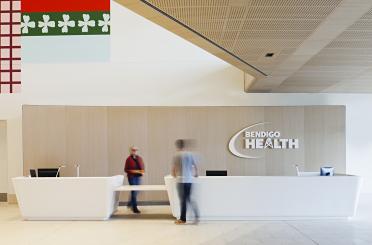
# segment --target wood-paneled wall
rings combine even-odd
[[[142,181],[146,184],[162,184],[164,175],[169,174],[172,158],[175,151],[174,141],[179,138],[195,139],[197,143],[196,148],[201,157],[200,174],[204,175],[206,169],[227,169],[230,175],[295,175],[294,164],[298,164],[307,171],[318,171],[321,165],[333,165],[338,173],[344,173],[346,168],[345,117],[345,106],[306,106],[284,107],[93,107],[71,106],[23,106],[23,128],[24,174],[28,175],[29,168],[56,167],[62,163],[68,166],[62,170],[62,176],[75,176],[74,164],[80,164],[80,176],[103,176],[123,174],[123,163],[128,154],[128,147],[132,145],[138,146],[146,164],[146,173]],[[283,136],[300,139],[300,148],[295,150],[256,150],[256,154],[263,156],[257,159],[243,159],[233,156],[228,150],[227,146],[231,136],[244,127],[263,121],[270,122],[272,129],[280,130]],[[165,195],[158,193],[143,193],[142,200],[166,199]]]

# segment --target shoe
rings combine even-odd
[[[133,213],[134,213],[138,214],[142,212],[140,210],[136,208],[137,209],[133,209]]]
[[[193,222],[194,225],[198,225],[199,223],[200,222],[198,217],[196,217]]]
[[[186,224],[186,221],[180,220],[176,220],[174,223],[178,225],[182,224]]]

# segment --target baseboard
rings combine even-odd
[[[110,216],[106,217],[23,217],[24,220],[31,221],[104,221],[109,220]]]
[[[7,200],[7,193],[0,193],[0,202],[7,202],[8,198]]]
[[[7,196],[7,200],[9,204],[17,204],[17,202],[18,204],[17,199],[15,194],[8,194]]]
[[[139,201],[137,202],[138,206],[146,206],[163,205],[168,205],[168,206],[170,205],[169,201]],[[128,202],[119,202],[119,206],[127,206]]]

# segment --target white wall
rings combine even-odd
[[[8,163],[7,152],[7,132],[6,121],[0,121],[0,193],[7,193],[8,189],[8,184],[7,180],[8,172],[7,167]]]
[[[8,193],[14,193],[13,185],[11,179],[11,177],[19,176],[23,174],[23,164],[22,157],[23,159],[22,142],[22,122],[20,114],[18,117],[8,119],[7,124],[7,133],[8,141],[7,139],[8,155]]]
[[[371,128],[372,124],[372,95],[367,96],[361,96],[355,97],[347,103],[347,117],[346,121],[347,135],[346,141],[347,155],[347,173],[364,176],[364,187],[363,192],[372,193],[372,132]]]
[[[102,105],[167,105],[171,106],[184,105],[253,105],[257,106],[284,105],[347,105],[347,168],[349,173],[365,176],[367,180],[364,191],[372,193],[372,139],[369,129],[372,119],[372,95],[312,94],[247,94],[243,92],[243,73],[237,69],[154,24],[113,2],[112,4],[111,62],[105,63],[43,64],[23,64],[22,70],[23,91],[20,95],[0,95],[0,119],[8,120],[8,150],[9,158],[8,171],[9,177],[22,174],[21,117],[21,104]],[[11,186],[8,191],[12,192]]]

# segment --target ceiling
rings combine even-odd
[[[116,0],[121,4],[228,62],[242,70],[246,73],[245,92],[313,92],[372,93],[372,0],[366,0]]]

